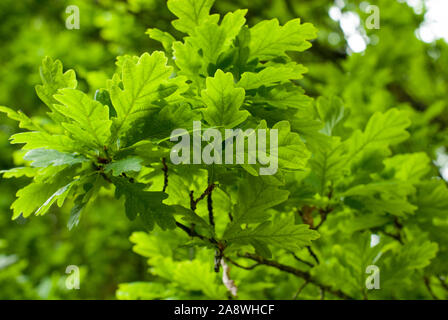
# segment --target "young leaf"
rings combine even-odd
[[[218,59],[223,52],[229,49],[245,22],[245,15],[248,10],[239,10],[234,13],[229,13],[225,16],[221,25],[213,24],[204,24],[197,28],[193,36],[189,39],[191,43],[198,51],[200,51],[208,66],[209,63],[216,64]]]
[[[291,80],[297,80],[302,78],[307,69],[301,65],[295,64],[291,64],[293,65],[277,66],[268,67],[257,73],[251,72],[243,73],[238,85],[246,90],[256,89],[262,86],[268,87],[273,86],[280,83],[288,82]]]
[[[184,85],[184,79],[180,78],[169,80],[174,68],[167,66],[167,59],[163,53],[156,51],[151,55],[144,53],[136,63],[131,59],[127,59],[123,62],[122,73],[122,79],[123,89],[121,89],[119,81],[113,81],[110,87],[110,93],[112,102],[118,116],[114,121],[114,132],[116,137],[123,137],[132,127],[133,123],[143,118],[149,110],[155,107],[156,102],[162,99],[166,99],[171,96],[176,92],[180,85]]]
[[[331,139],[332,143],[328,146],[324,145],[320,148],[316,150],[313,157],[309,162],[313,174],[317,177],[320,182],[320,192],[322,196],[329,181],[334,181],[343,176],[345,167],[347,166],[347,159],[343,145],[339,141],[335,139]]]
[[[163,47],[167,54],[171,55],[172,57],[173,50],[172,48],[173,44],[176,40],[171,34],[167,33],[155,28],[151,28],[153,29],[148,29],[146,33],[148,34],[150,38],[160,42],[163,46]]]
[[[34,181],[22,189],[17,192],[17,199],[11,206],[13,213],[12,220],[16,219],[21,215],[26,218],[34,212],[37,214],[45,214],[53,203],[57,201],[59,206],[61,207],[71,188],[75,185],[77,180],[74,180],[75,168],[72,167],[64,169],[53,175],[50,179],[39,181]]]
[[[70,132],[75,139],[80,141],[84,144],[91,145],[92,147],[103,148],[110,137],[110,128],[112,123],[109,119],[109,108],[90,98],[85,94],[80,91],[72,89],[62,89],[54,98],[63,105],[54,105],[55,109],[66,117],[73,121],[70,123],[63,123],[64,128]]]
[[[301,111],[309,110],[312,106],[312,99],[304,94],[304,90],[298,86],[289,83],[269,88],[260,88],[254,97],[247,98],[257,107],[261,105],[265,107],[273,107],[273,108],[286,110],[289,108],[298,109]],[[303,129],[305,126],[301,123],[296,127]],[[316,120],[311,119],[304,124],[312,123]],[[292,123],[299,120],[292,120]]]
[[[316,38],[316,29],[310,23],[301,24],[299,19],[295,19],[288,22],[283,26],[280,26],[278,19],[273,19],[268,21],[262,21],[250,29],[251,33],[250,52],[251,58],[257,58],[262,61],[267,60],[271,60],[277,57],[284,57],[286,51],[303,51],[309,48],[312,45],[307,41]]]
[[[209,22],[215,22],[219,19],[219,15],[209,15],[210,10],[213,5],[214,0],[169,0],[167,3],[169,10],[179,18],[176,20],[172,21],[173,26],[178,30],[182,32],[190,34],[193,33],[196,27],[205,24]]]
[[[354,158],[361,152],[367,148],[386,147],[399,143],[405,140],[409,137],[409,133],[405,130],[410,126],[411,122],[404,112],[401,112],[396,109],[391,109],[384,114],[380,113],[375,113],[370,119],[363,133],[359,130],[353,134],[353,135],[347,142],[350,152],[350,158]]]
[[[204,117],[209,125],[228,128],[232,128],[243,122],[249,116],[249,112],[245,110],[240,110],[245,98],[245,90],[241,88],[235,88],[234,81],[232,74],[218,70],[213,78],[207,78],[207,89],[202,91],[201,96],[207,108],[204,112]]]
[[[31,119],[22,112],[20,111],[16,111],[6,107],[0,106],[0,112],[6,113],[7,117],[11,119],[19,122],[19,128],[21,128],[31,130],[41,130],[40,126],[38,125]]]
[[[75,73],[73,70],[69,70],[64,73],[62,63],[58,60],[53,61],[49,56],[43,59],[40,69],[40,76],[42,81],[42,85],[37,85],[35,88],[37,94],[42,101],[52,110],[51,117],[58,122],[64,120],[64,117],[54,110],[53,106],[56,102],[53,96],[57,93],[59,89],[67,88],[74,89],[77,87],[77,82]]]

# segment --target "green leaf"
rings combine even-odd
[[[227,128],[232,128],[243,122],[249,116],[249,112],[245,110],[240,110],[245,98],[245,90],[241,88],[235,88],[234,80],[232,74],[218,70],[213,78],[207,78],[207,89],[202,91],[201,96],[207,108],[204,112],[204,117],[209,125]]]
[[[344,221],[343,220],[342,229],[349,234],[359,231],[376,228],[380,227],[388,223],[393,222],[393,219],[389,216],[378,215],[377,213],[363,213],[363,214]]]
[[[223,52],[229,49],[242,27],[246,23],[245,15],[248,10],[238,10],[233,13],[229,13],[224,17],[222,22],[219,26],[215,23],[211,23],[202,25],[196,29],[193,36],[189,39],[196,50],[201,52],[201,56],[205,59],[207,66],[209,63],[216,64],[218,59]]]
[[[112,171],[113,176],[117,177],[123,173],[134,171],[132,172],[138,172],[140,171],[142,167],[141,163],[143,160],[137,157],[130,157],[124,159],[118,160],[108,164],[105,166],[104,171],[107,173],[111,171]]]
[[[320,194],[323,195],[326,187],[330,181],[335,181],[343,176],[345,170],[347,166],[347,158],[345,151],[342,144],[336,139],[331,139],[332,143],[328,146],[324,145],[317,149],[309,163],[312,170],[312,174],[316,176],[320,182]]]
[[[88,161],[88,159],[82,156],[78,156],[74,154],[63,153],[56,150],[40,149],[34,149],[27,152],[24,157],[24,160],[31,161],[31,165],[34,167],[62,166],[63,165],[71,166],[77,164]]]
[[[15,178],[26,177],[30,178],[35,176],[37,174],[38,168],[24,167],[17,167],[7,170],[2,170],[1,169],[0,174],[3,174],[3,178]]]
[[[58,206],[61,207],[65,201],[69,194],[71,189],[75,184],[77,182],[76,180],[59,189],[46,200],[38,209],[35,213],[37,215],[43,215],[48,212],[48,211],[55,202],[57,202]]]
[[[288,191],[278,188],[274,182],[273,184],[273,177],[255,177],[250,175],[239,183],[238,190],[237,201],[234,207],[233,215],[234,222],[226,232],[227,236],[233,227],[246,223],[256,223],[261,222],[269,218],[270,214],[266,210],[275,206],[287,200],[289,195]]]
[[[325,97],[319,97],[317,100],[317,108],[320,118],[325,125],[321,132],[329,136],[333,135],[333,132],[339,123],[343,122],[345,114],[344,103],[340,98],[336,97],[327,98]]]
[[[291,80],[297,80],[303,78],[303,74],[308,70],[302,65],[294,64],[287,64],[289,65],[272,66],[264,69],[257,73],[253,72],[249,72],[243,73],[238,85],[246,90],[256,89],[262,86],[268,87],[287,82]]]
[[[175,289],[173,288],[168,288],[165,284],[154,282],[134,282],[130,283],[120,283],[116,292],[116,296],[118,300],[153,300],[168,299],[174,295]]]
[[[155,222],[163,229],[175,229],[175,221],[173,217],[173,209],[161,202],[168,196],[162,192],[151,192],[145,191],[146,185],[139,183],[130,183],[124,178],[111,178],[116,187],[115,195],[117,199],[123,196],[125,197],[125,204],[126,214],[129,219],[133,220],[139,215],[146,228],[150,231],[154,228]]]
[[[131,59],[127,59],[123,62],[122,73],[122,80],[123,90],[117,79],[111,83],[110,90],[111,100],[116,111],[117,117],[114,121],[114,132],[116,137],[122,137],[132,129],[133,123],[144,118],[148,111],[154,108],[160,100],[174,99],[179,94],[178,90],[180,86],[185,90],[185,80],[181,77],[170,79],[173,68],[167,65],[167,59],[162,52],[156,51],[151,55],[144,53],[136,63]]]
[[[84,150],[75,141],[68,137],[64,135],[53,135],[43,132],[34,131],[32,132],[24,132],[13,135],[10,139],[12,144],[26,144],[21,148],[27,150],[44,148],[45,149],[51,149],[69,153],[74,152],[78,152]]]
[[[310,156],[310,152],[309,152],[297,133],[291,132],[290,122],[286,121],[280,121],[271,128],[278,130],[278,148],[274,149],[274,154],[277,153],[280,168],[283,168],[296,170],[300,170],[304,169]]]
[[[176,215],[180,215],[184,221],[188,222],[189,223],[195,227],[195,230],[199,230],[201,234],[205,236],[206,237],[213,238],[214,236],[214,232],[212,227],[202,218],[197,214],[190,209],[184,208],[186,207],[179,206],[175,205],[177,206],[172,206],[175,210],[176,211]]]
[[[158,112],[156,110],[147,116],[140,122],[134,126],[132,134],[128,134],[128,140],[137,142],[143,139],[168,140],[171,136],[172,131],[179,128],[182,128],[186,130],[191,131],[193,127],[193,121],[198,121],[202,120],[202,115],[199,110],[193,110],[191,106],[187,103],[183,103],[181,104],[171,104],[164,107]],[[155,143],[159,143],[156,140]]]
[[[436,255],[438,251],[438,247],[437,243],[426,240],[424,237],[420,237],[408,243],[407,243],[394,252],[394,254],[389,254],[388,258],[385,262],[385,266],[381,270],[382,287],[387,288],[392,288],[402,283],[401,279],[409,278],[413,273],[419,269],[423,269],[429,265]]]
[[[414,182],[414,183],[418,182],[428,174],[431,170],[430,163],[431,161],[427,154],[423,153],[416,153],[412,154],[405,154],[399,155],[389,158],[384,161],[386,171],[394,171],[395,178],[403,181]]]
[[[182,32],[190,34],[193,33],[196,27],[211,22],[215,22],[219,19],[219,15],[209,15],[210,10],[213,5],[214,0],[169,0],[167,3],[169,10],[179,18],[176,20],[172,21],[173,26],[178,30]]]
[[[388,180],[384,181],[373,182],[368,184],[359,184],[347,190],[342,194],[345,196],[352,196],[356,195],[363,196],[369,196],[375,194],[382,194],[390,196],[401,197],[406,196],[413,193],[415,189],[410,183],[402,181],[396,180]]]
[[[155,28],[150,28],[152,29],[148,29],[146,33],[150,36],[150,38],[160,42],[163,46],[163,47],[167,54],[171,55],[172,57],[173,49],[173,44],[176,40],[172,35],[167,32],[165,32]]]
[[[201,169],[197,169],[190,167],[184,167],[180,166],[179,168],[174,168],[170,170],[168,187],[166,191],[169,196],[164,202],[165,204],[172,205],[180,205],[186,208],[190,209],[190,200],[189,195],[192,190],[196,199],[204,192],[208,186],[208,174],[207,170]]]
[[[74,89],[77,87],[77,82],[75,73],[73,70],[69,70],[64,73],[62,63],[58,60],[53,61],[49,56],[43,59],[40,69],[40,76],[42,81],[42,85],[37,85],[35,89],[37,94],[42,101],[53,111],[50,115],[54,120],[63,120],[64,118],[57,114],[53,107],[56,102],[53,96],[57,93],[59,89],[67,88]]]
[[[306,40],[310,40],[316,38],[316,29],[310,23],[301,24],[299,19],[295,19],[288,22],[283,26],[280,26],[278,19],[273,19],[268,21],[262,21],[250,29],[251,33],[250,52],[251,58],[257,58],[262,61],[265,60],[270,60],[279,57],[284,57],[286,51],[296,51],[300,52],[308,49],[312,45]]]
[[[86,203],[79,200],[81,199],[82,201],[82,197],[78,197],[75,201],[74,205],[70,213],[69,219],[67,223],[67,226],[70,231],[75,227],[79,225],[80,219],[81,214],[84,209],[86,205]]]
[[[257,90],[256,96],[248,98],[255,104],[258,105],[262,105],[265,107],[273,107],[277,109],[281,109],[285,110],[291,108],[298,109],[302,111],[306,110],[312,107],[312,99],[304,94],[304,90],[301,88],[295,85],[288,83],[286,84],[277,86],[270,88],[264,88]],[[301,124],[300,128],[304,128]],[[316,121],[311,119],[311,122]],[[310,124],[310,121],[306,122]]]
[[[292,251],[296,251],[306,246],[311,245],[311,241],[319,238],[319,233],[313,230],[310,230],[308,225],[302,224],[298,225],[288,219],[277,219],[273,222],[269,221],[264,222],[255,228],[254,229],[248,228],[232,234],[225,239],[231,243],[244,244],[251,244],[256,248],[262,246],[272,246],[283,249]],[[261,251],[268,252],[267,248]]]
[[[368,122],[364,132],[357,130],[347,142],[350,152],[350,158],[352,159],[367,148],[387,147],[391,145],[397,144],[405,140],[410,136],[406,129],[410,126],[411,122],[404,112],[401,112],[396,109],[391,109],[384,114],[378,112],[373,115]]]
[[[291,131],[290,123],[287,121],[283,121],[279,122],[272,127],[272,129],[267,128],[266,121],[262,120],[260,124],[257,126],[256,130],[262,129],[266,130],[266,156],[273,161],[278,161],[278,168],[286,170],[303,170],[306,168],[307,162],[311,154],[308,150],[298,134]],[[258,175],[262,166],[261,164],[243,164],[242,167],[252,175]],[[272,145],[270,140],[271,130],[277,130],[278,136],[278,141],[277,145]],[[255,158],[257,151],[259,150],[248,150],[246,147],[246,153],[252,153]]]
[[[448,188],[446,182],[442,180],[430,180],[419,184],[417,190],[415,205],[418,207],[416,217],[427,218],[433,219],[433,217],[438,217],[444,220],[448,214]]]
[[[22,112],[20,110],[18,111],[13,110],[9,108],[2,106],[0,106],[0,112],[6,113],[7,117],[11,119],[19,122],[19,128],[21,128],[31,130],[40,130],[40,126],[34,123],[34,121],[27,116]]]
[[[17,198],[11,206],[13,213],[12,220],[16,219],[21,215],[26,218],[34,212],[41,215],[45,214],[56,201],[61,208],[70,191],[77,181],[73,178],[75,170],[73,167],[58,172],[49,179],[39,181],[35,181],[31,183],[17,192]]]
[[[185,40],[185,42],[176,41],[173,45],[173,54],[176,65],[179,69],[179,75],[187,76],[187,78],[193,80],[196,85],[201,88],[203,87],[204,79],[208,74],[206,65],[203,58],[199,53],[199,49],[192,44],[192,39],[188,37]]]
[[[82,213],[88,205],[98,194],[104,182],[103,177],[97,174],[95,175],[83,176],[79,182],[79,190],[77,196],[74,201],[74,205],[71,211],[67,224],[68,229],[71,230],[79,224]]]
[[[73,121],[70,123],[63,123],[64,128],[70,132],[75,139],[81,141],[85,144],[101,148],[106,145],[106,143],[110,136],[110,129],[112,122],[109,118],[109,108],[90,98],[85,94],[80,91],[72,89],[61,89],[58,94],[53,97],[63,105],[54,105],[54,107],[57,111]]]
[[[413,214],[417,208],[408,201],[407,196],[415,192],[415,188],[409,182],[395,181],[383,181],[379,182],[374,182],[366,185],[360,184],[351,188],[342,194],[345,198],[345,203],[348,204],[351,199],[359,199],[363,209],[370,212],[380,214],[392,214],[398,216],[406,216],[406,214]]]

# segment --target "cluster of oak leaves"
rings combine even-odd
[[[237,10],[222,17],[210,13],[213,0],[168,0],[168,8],[178,17],[172,25],[186,36],[179,41],[165,31],[149,29],[150,37],[161,42],[165,50],[139,56],[120,56],[117,60],[117,73],[92,97],[78,90],[74,70],[64,72],[61,62],[45,58],[41,68],[42,85],[36,87],[37,94],[50,110],[47,121],[31,118],[20,112],[1,107],[24,131],[11,137],[12,143],[23,144],[24,158],[29,165],[4,171],[4,178],[29,176],[33,181],[17,193],[17,199],[12,205],[13,219],[45,214],[54,205],[62,206],[66,202],[73,206],[67,227],[74,228],[97,196],[112,192],[123,201],[128,219],[139,219],[150,233],[135,233],[130,240],[136,243],[135,251],[147,257],[154,282],[123,284],[117,294],[119,298],[226,298],[230,294],[243,298],[256,298],[262,289],[279,288],[293,292],[308,285],[307,297],[318,297],[325,293],[331,298],[394,298],[414,296],[428,297],[427,284],[446,276],[448,191],[445,182],[437,177],[437,170],[426,153],[394,154],[394,147],[409,138],[407,128],[411,125],[407,112],[395,109],[373,114],[363,129],[344,126],[349,114],[338,97],[309,98],[299,84],[307,69],[286,53],[306,51],[317,32],[311,24],[295,19],[281,26],[277,20],[263,21],[251,27],[246,25],[246,10]],[[258,176],[258,164],[234,165],[173,165],[168,161],[171,148],[170,133],[177,128],[191,129],[194,121],[202,121],[204,128],[279,129],[279,170],[275,176]],[[365,287],[366,266],[378,265],[381,275],[381,290],[370,291]],[[372,235],[379,236],[379,244],[371,245]]]

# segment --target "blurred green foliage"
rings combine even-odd
[[[77,230],[67,230],[68,210],[54,208],[45,217],[11,220],[10,205],[14,199],[16,190],[25,185],[26,179],[11,181],[1,179],[0,187],[0,299],[78,299],[141,298],[226,298],[221,287],[213,287],[213,279],[200,267],[212,263],[207,257],[214,255],[198,253],[200,265],[184,262],[182,270],[172,265],[173,255],[166,243],[184,240],[180,234],[177,240],[162,232],[149,234],[138,232],[142,227],[130,223],[123,214],[123,203],[113,199],[112,190],[106,191],[83,218]],[[442,40],[426,44],[416,37],[416,31],[423,19],[423,13],[418,14],[405,3],[391,0],[373,1],[381,8],[381,29],[369,30],[360,25],[358,29],[368,43],[364,53],[351,53],[339,23],[330,18],[327,11],[336,4],[330,0],[301,1],[287,0],[218,0],[213,10],[224,12],[249,7],[248,19],[250,26],[261,20],[277,17],[282,23],[296,17],[314,24],[320,32],[311,49],[295,58],[310,70],[305,78],[299,82],[310,96],[341,97],[347,112],[345,126],[354,130],[365,125],[374,112],[396,108],[406,111],[412,121],[410,140],[397,147],[397,152],[426,152],[434,161],[439,147],[448,146],[448,45]],[[162,47],[144,34],[148,27],[161,29],[180,37],[170,23],[173,17],[163,0],[92,0],[1,0],[0,5],[0,104],[22,110],[30,116],[42,117],[45,110],[34,91],[34,86],[40,82],[38,66],[46,55],[63,60],[65,68],[76,70],[81,89],[92,94],[115,72],[116,55],[136,55]],[[272,269],[241,270],[234,268],[233,275],[243,289],[240,298],[258,298],[287,299],[302,285],[301,280]],[[0,169],[6,169],[22,164],[18,151],[8,143],[9,136],[17,130],[15,124],[0,115]],[[434,226],[423,219],[421,225],[427,225],[431,240],[438,243],[440,255],[430,267],[438,274],[448,275],[444,261],[448,260],[447,221],[442,219],[435,224],[441,228],[432,232]],[[345,248],[319,245],[336,274],[327,276],[337,278],[338,270],[338,259],[353,259],[346,252],[364,252],[365,239],[358,239],[359,246]],[[68,291],[65,287],[65,267],[77,264],[81,269],[81,290]],[[78,5],[81,13],[81,27],[78,31],[65,29],[66,9],[68,5]],[[367,17],[360,0],[345,0],[340,8],[342,13],[353,12],[364,22]],[[183,272],[203,276],[204,285],[189,288],[183,281]],[[145,261],[132,252],[130,238],[136,244],[135,251],[148,258],[154,267],[149,275]],[[171,285],[142,282],[164,273]],[[300,297],[319,298],[321,294],[317,288],[307,287]],[[421,298],[430,298],[427,291],[419,286],[416,290]],[[280,256],[281,262],[293,264],[295,258]],[[188,256],[191,248],[182,248],[182,259]],[[436,284],[434,289],[439,296],[443,296],[443,289]],[[420,241],[410,229],[410,237]],[[175,291],[176,286],[182,286],[185,290]],[[329,226],[337,225],[336,221],[329,221]],[[263,277],[263,284],[254,280]],[[409,255],[415,254],[410,246]]]

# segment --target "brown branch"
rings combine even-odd
[[[168,186],[168,167],[166,163],[166,158],[163,158],[162,161],[163,166],[162,170],[164,173],[164,183],[163,190],[161,191],[165,192]]]
[[[211,193],[214,189],[216,185],[212,183],[206,189],[201,195],[199,198],[195,199],[194,198],[194,191],[191,191],[190,194],[190,206],[193,211],[195,211],[197,208],[197,204],[201,201],[207,196],[211,194]]]
[[[303,222],[304,223],[309,225],[311,229],[314,229],[314,222],[312,214],[315,209],[315,207],[311,207],[307,205],[306,205],[302,207],[304,208],[298,210],[298,212]]]
[[[210,241],[210,240],[196,232],[193,228],[190,228],[186,226],[179,222],[176,222],[176,226],[178,227],[185,232],[191,237],[196,237],[202,240]]]
[[[311,263],[300,258],[293,252],[291,252],[292,256],[298,261],[304,264],[305,264],[310,267],[314,267],[315,266]]]
[[[390,237],[398,241],[402,244],[404,244],[403,240],[402,239],[400,234],[397,235],[384,231],[381,230],[381,232],[385,235]]]
[[[262,264],[257,263],[251,266],[244,266],[231,259],[227,257],[225,257],[226,260],[232,264],[242,269],[247,270],[252,270],[261,265]]]
[[[319,260],[317,256],[314,252],[310,246],[307,246],[308,251],[313,258],[316,262],[318,264],[320,264]]]
[[[250,259],[259,263],[260,264],[272,267],[277,269],[294,275],[298,277],[302,278],[308,282],[313,284],[326,291],[342,299],[352,299],[352,298],[340,290],[334,289],[330,286],[322,284],[312,277],[310,273],[294,268],[290,266],[284,265],[272,260],[269,260],[257,255],[249,253],[247,253],[241,256]]]
[[[207,197],[207,205],[209,216],[209,222],[213,230],[215,230],[215,225],[213,209],[212,192],[210,192],[210,193]]]

